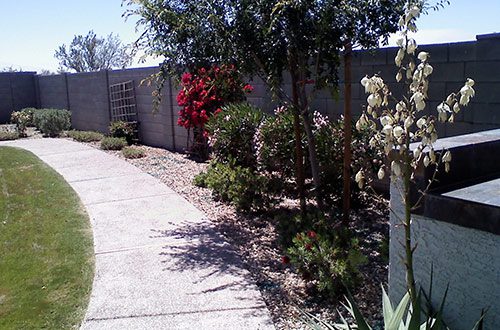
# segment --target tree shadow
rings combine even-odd
[[[192,284],[199,284],[211,278],[219,278],[224,280],[220,285],[202,290],[198,293],[205,293],[223,290],[238,290],[257,289],[253,283],[250,274],[246,268],[241,258],[231,246],[219,232],[215,225],[206,220],[199,223],[191,223],[185,222],[176,228],[168,230],[154,230],[155,237],[161,238],[167,237],[176,241],[176,243],[164,246],[163,250],[160,254],[165,257],[162,262],[165,267],[164,270],[179,272],[194,271],[198,277]],[[230,278],[229,282],[224,281]]]

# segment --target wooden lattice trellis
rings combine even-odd
[[[111,111],[111,121],[123,121],[137,124],[138,120],[136,102],[135,91],[134,86],[134,82],[131,80],[109,86],[110,97]]]

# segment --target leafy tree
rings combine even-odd
[[[43,76],[52,75],[56,75],[57,73],[52,71],[48,69],[43,69],[37,72],[38,74]]]
[[[228,62],[236,63],[245,73],[261,77],[269,86],[275,96],[292,107],[295,113],[297,180],[298,189],[301,194],[301,206],[306,206],[303,191],[304,173],[300,140],[302,123],[308,140],[309,159],[316,191],[322,191],[309,105],[315,91],[324,88],[335,89],[338,83],[337,70],[340,63],[340,52],[347,42],[362,47],[375,47],[381,37],[386,37],[397,29],[397,22],[405,0],[382,0],[378,1],[364,0],[201,0],[170,1],[156,0],[124,0],[130,7],[125,16],[136,15],[140,17],[137,24],[144,27],[144,32],[135,45],[146,50],[147,54],[165,56],[162,72],[169,73],[213,63]],[[285,71],[290,74],[292,85],[291,92],[281,88]],[[319,207],[324,203],[318,193],[316,199]]]
[[[105,69],[118,68],[124,68],[130,65],[132,61],[132,56],[128,50],[127,46],[123,45],[118,36],[111,34],[104,38],[98,37],[93,31],[89,31],[86,36],[76,35],[71,43],[68,47],[64,44],[57,49],[54,56],[59,60],[60,67],[60,71],[73,70],[77,72],[84,72],[97,71]]]
[[[8,72],[12,73],[19,72],[23,72],[23,69],[20,67],[15,67],[11,65],[12,66],[2,68],[1,67],[0,72]]]

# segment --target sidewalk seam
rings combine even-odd
[[[118,316],[102,318],[90,318],[86,319],[87,322],[92,321],[101,321],[123,319],[135,318],[150,317],[148,318],[155,317],[168,316],[185,315],[196,314],[213,313],[229,311],[244,310],[250,310],[267,309],[267,305],[263,304],[262,305],[258,305],[246,307],[224,308],[218,309],[214,309],[194,311],[185,311],[166,313],[146,314],[136,315]]]
[[[173,191],[171,192],[159,194],[155,194],[151,195],[143,196],[129,198],[119,199],[106,201],[87,203],[82,203],[86,206],[89,205],[100,205],[108,203],[120,202],[127,201],[131,201],[139,199],[155,197],[167,196],[173,194],[177,194]]]

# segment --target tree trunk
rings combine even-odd
[[[319,209],[324,210],[323,198],[321,188],[321,181],[318,157],[317,158],[316,144],[311,122],[307,95],[306,90],[306,80],[305,69],[308,61],[301,58],[302,61],[297,61],[296,72],[298,79],[296,83],[299,94],[299,101],[297,105],[302,118],[307,139],[308,145],[309,158],[315,191],[315,198]]]
[[[349,219],[351,196],[351,168],[352,154],[351,150],[352,136],[352,128],[351,89],[351,84],[352,76],[351,78],[352,56],[352,45],[350,41],[345,43],[344,52],[344,130],[344,147],[343,170],[343,216],[342,220],[344,229],[347,229],[349,225]]]
[[[295,142],[295,149],[296,171],[296,181],[297,189],[300,201],[301,214],[305,216],[306,210],[305,185],[305,178],[303,158],[302,139],[302,134],[300,122],[300,116],[299,111],[297,106],[299,102],[299,97],[297,87],[297,76],[293,67],[290,64],[290,70],[292,82],[292,100],[294,104],[293,111],[294,134]]]

